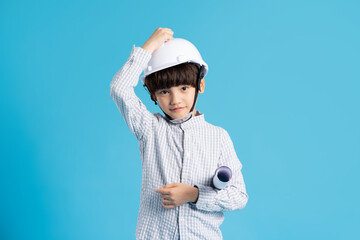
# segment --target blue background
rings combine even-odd
[[[359,226],[359,206],[360,118],[359,109],[360,71],[360,3],[356,1],[186,1],[15,1],[0,2],[0,80],[1,133],[0,198],[0,239],[72,240],[85,239],[134,239],[140,197],[141,177],[141,164],[136,140],[129,130],[110,96],[110,81],[129,57],[133,44],[141,47],[157,27],[168,27],[174,31],[174,36],[187,39],[194,43],[209,66],[205,92],[200,96],[197,108],[204,113],[206,121],[225,128],[230,134],[239,158],[243,165],[243,173],[250,200],[244,209],[225,213],[225,220],[221,228],[225,239],[360,239]],[[150,99],[140,84],[134,90],[152,112],[160,112]]]

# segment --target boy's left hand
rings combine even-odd
[[[197,200],[198,196],[198,189],[195,187],[182,183],[171,183],[173,184],[168,184],[160,188],[155,190],[158,193],[160,193],[163,200],[162,204],[164,208],[170,209],[179,206],[188,202],[194,202]]]

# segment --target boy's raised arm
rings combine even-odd
[[[224,130],[223,140],[223,146],[220,158],[220,161],[232,169],[232,177],[230,181],[227,186],[223,189],[219,190],[214,188],[210,186],[196,185],[199,190],[199,194],[196,203],[190,203],[198,209],[206,211],[230,211],[244,208],[247,203],[248,199],[242,173],[241,174],[242,165],[237,157],[233,144],[228,133]]]
[[[138,83],[140,75],[150,60],[153,52],[157,49],[166,41],[172,39],[173,32],[169,29],[165,28],[157,28],[150,38],[146,41],[142,48],[133,46],[131,54],[127,61],[119,71],[115,75],[110,85],[111,89],[110,94],[125,120],[128,126],[135,136],[140,141],[145,134],[150,131],[152,122],[156,117],[146,109],[145,105],[141,101],[135,94],[134,89]]]
[[[146,108],[139,98],[135,95],[134,88],[138,83],[140,75],[151,57],[151,54],[143,49],[134,45],[130,56],[126,62],[122,67],[115,75],[110,85],[111,88],[110,95],[116,104],[130,129],[139,141],[146,132],[147,129],[150,129],[150,125],[154,117]]]

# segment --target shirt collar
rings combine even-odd
[[[205,121],[204,116],[204,114],[199,112],[198,110],[195,110],[196,112],[194,117],[192,117],[193,112],[191,112],[188,114],[180,118],[176,119],[170,119],[166,117],[165,116],[166,120],[174,124],[178,124],[183,128],[187,128],[192,126],[195,125],[203,123]]]
[[[179,124],[185,122],[191,118],[193,113],[194,112],[191,112],[186,115],[180,118],[176,119],[169,119],[166,115],[166,119],[170,122],[174,124]]]

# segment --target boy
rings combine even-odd
[[[204,115],[195,109],[197,95],[204,92],[205,84],[204,76],[206,75],[208,68],[195,47],[188,41],[181,39],[174,39],[172,30],[167,28],[158,28],[141,48],[134,46],[129,58],[122,68],[115,75],[111,83],[111,95],[130,129],[139,142],[142,165],[142,181],[140,205],[135,239],[223,239],[219,228],[224,219],[223,211],[229,211],[244,208],[248,199],[241,171],[242,166],[236,155],[232,142],[228,134],[224,129],[205,122]],[[142,80],[149,91],[152,100],[158,103],[165,116],[150,113],[135,94],[134,89],[143,70]],[[221,166],[228,166],[232,171],[232,178],[226,187],[220,190],[215,188],[212,184],[212,180],[215,170]]]

